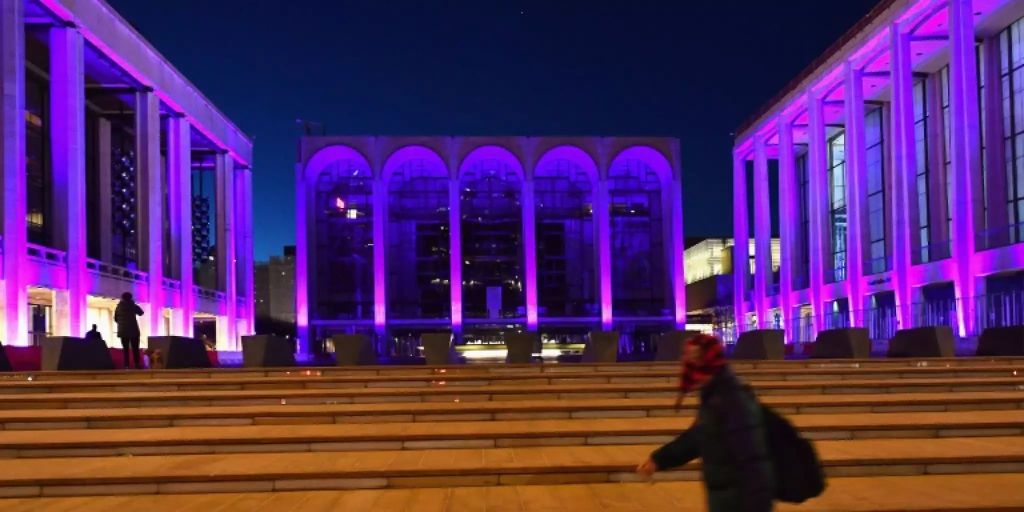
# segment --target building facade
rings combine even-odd
[[[268,332],[294,334],[294,327],[296,322],[295,307],[295,246],[285,246],[281,256],[271,256],[268,261],[255,263],[255,301],[257,330],[262,334]]]
[[[949,325],[962,338],[976,337],[985,327],[1024,323],[1024,124],[1024,2],[1017,0],[885,0],[738,131],[734,149],[735,239],[748,240],[752,232],[757,248],[769,244],[771,204],[778,204],[782,245],[777,280],[768,269],[774,264],[767,251],[758,251],[752,280],[747,271],[735,272],[735,317],[740,330],[770,326],[774,317],[782,317],[790,341],[811,341],[822,328],[867,327],[873,339],[888,339],[900,328]],[[768,184],[773,169],[778,171],[779,197],[771,197]],[[746,209],[752,192],[753,212]]]
[[[237,349],[239,336],[252,331],[252,144],[248,138],[103,0],[0,0],[0,62],[3,84],[0,106],[3,215],[0,276],[0,341],[10,345],[29,345],[48,335],[79,336],[96,323],[107,341],[116,344],[111,312],[122,292],[132,292],[146,313],[141,322],[144,342],[147,335],[186,335],[215,326],[218,348]]]
[[[425,332],[451,330],[464,343],[495,341],[510,330],[538,331],[544,339],[572,342],[594,329],[617,329],[626,336],[640,337],[685,325],[682,210],[678,140],[662,138],[532,137],[303,137],[297,167],[297,319],[302,350],[316,352],[333,332],[372,334],[383,350]]]

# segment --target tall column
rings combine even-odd
[[[233,158],[226,152],[219,152],[215,157],[217,233],[216,239],[219,288],[225,295],[225,303],[222,309],[223,321],[218,323],[218,336],[217,345],[219,350],[230,350],[237,349],[237,318],[236,314],[237,296],[237,261],[235,231],[234,205],[235,201],[234,192],[235,171]]]
[[[796,171],[792,124],[791,118],[784,115],[778,119],[779,141],[778,155],[779,171],[780,209],[779,215],[780,221],[781,256],[780,269],[780,304],[788,341],[793,342],[796,331],[795,327],[789,319],[793,309],[792,280],[793,257],[795,253],[797,226],[799,219],[799,209],[796,202],[797,193],[794,189],[796,185]]]
[[[686,293],[685,288],[686,282],[685,273],[684,250],[683,195],[683,187],[681,177],[677,175],[672,179],[671,200],[671,249],[670,257],[675,319],[675,325],[678,330],[685,330],[687,318]]]
[[[450,281],[451,319],[453,332],[457,334],[462,332],[462,265],[461,224],[461,194],[457,175],[449,181],[449,229]]]
[[[251,168],[243,170],[244,185],[243,198],[245,206],[243,213],[243,220],[245,225],[244,238],[244,286],[246,305],[246,323],[247,329],[244,334],[249,335],[255,334],[255,310],[254,281],[254,259],[253,188],[253,170]]]
[[[954,279],[956,297],[961,304],[958,308],[960,336],[976,335],[974,310],[975,284],[974,268],[976,219],[982,212],[982,199],[975,186],[977,178],[981,173],[977,60],[974,35],[974,18],[971,0],[950,0],[950,68],[950,129],[951,167],[953,174],[951,195],[953,212],[953,232],[951,238],[957,273]]]
[[[388,210],[387,205],[387,187],[383,175],[374,176],[372,187],[373,201],[372,226],[374,242],[373,246],[374,304],[374,326],[379,340],[383,339],[386,327],[386,318],[387,304],[386,291],[387,287],[386,280],[386,235]]]
[[[1010,230],[1005,229],[1009,218],[1006,197],[1005,149],[1002,135],[1002,96],[1001,85],[1000,58],[1000,45],[998,37],[988,37],[984,42],[982,51],[984,80],[984,110],[983,121],[985,125],[985,170],[983,179],[979,175],[974,192],[984,198],[984,218],[986,230],[977,249],[983,250],[1009,244]]]
[[[610,201],[607,177],[602,175],[598,180],[595,210],[597,214],[597,240],[601,326],[602,330],[611,330],[613,326],[612,266],[611,259],[611,222]]]
[[[890,30],[891,75],[893,84],[892,103],[892,188],[894,193],[890,195],[892,203],[893,265],[892,273],[897,310],[897,321],[900,329],[912,327],[912,301],[911,288],[908,276],[911,265],[911,227],[913,223],[909,206],[909,190],[915,176],[917,162],[915,144],[912,65],[909,35],[903,32],[898,23],[894,23]]]
[[[812,334],[817,333],[823,324],[823,295],[825,258],[829,241],[827,218],[827,207],[829,195],[827,175],[827,162],[826,133],[822,100],[812,91],[808,91],[808,115],[809,119],[808,138],[808,183],[810,200],[809,205],[809,284],[813,319]]]
[[[528,331],[536,331],[538,324],[537,260],[536,227],[535,216],[534,183],[531,172],[529,178],[524,180],[522,193],[523,225],[523,243],[524,247],[526,322]]]
[[[295,172],[296,176],[296,220],[295,297],[296,324],[298,343],[298,351],[300,355],[307,355],[312,354],[314,345],[309,332],[309,301],[311,294],[311,290],[308,278],[311,254],[308,244],[309,239],[307,222],[311,221],[311,211],[308,204],[311,191],[311,185],[307,183],[304,165],[296,164]]]
[[[2,125],[2,138],[0,142],[0,162],[2,162],[3,199],[3,286],[0,306],[4,314],[0,316],[0,320],[3,324],[3,342],[10,345],[28,345],[28,300],[26,284],[22,275],[27,262],[27,217],[25,103],[24,75],[25,69],[24,0],[0,0],[0,79],[2,83],[0,103],[0,121]]]
[[[181,292],[179,307],[174,319],[173,334],[188,337],[193,336],[194,290],[191,203],[192,199],[191,186],[191,154],[190,123],[183,115],[177,114],[168,118],[167,155],[168,177],[168,193],[171,199],[170,204],[171,247],[166,249],[172,253],[172,264],[177,271]]]
[[[50,133],[54,204],[61,206],[54,209],[54,230],[56,247],[66,250],[67,260],[67,288],[56,290],[56,335],[79,336],[85,334],[88,284],[86,269],[87,255],[85,149],[85,91],[83,45],[82,35],[74,26],[64,25],[49,28],[50,56]]]
[[[749,239],[746,174],[746,157],[734,150],[733,159],[733,184],[734,240],[732,261],[734,284],[734,307],[735,323],[737,336],[746,329],[746,318],[747,314],[746,297],[749,278]]]
[[[771,274],[771,229],[770,200],[768,174],[768,165],[764,137],[760,135],[754,135],[754,210],[755,262],[754,285],[754,304],[759,328],[766,329],[770,327],[770,322],[767,305],[767,291]]]
[[[112,194],[112,156],[111,123],[107,117],[98,117],[96,121],[97,145],[96,152],[97,156],[98,186],[97,193],[99,197],[98,212],[98,220],[101,234],[100,239],[100,260],[110,264],[113,260],[113,236],[105,236],[109,233],[113,233]]]
[[[252,269],[252,253],[250,243],[251,238],[250,234],[251,230],[249,216],[251,211],[250,196],[248,188],[250,184],[251,172],[249,168],[240,168],[235,171],[234,184],[234,201],[236,257],[236,323],[237,329],[236,336],[240,342],[242,336],[251,334],[253,326],[250,320],[252,308],[252,296],[250,292],[250,286],[253,278]]]
[[[141,259],[148,274],[148,299],[149,309],[147,313],[148,334],[152,336],[163,334],[163,310],[164,306],[163,287],[163,189],[160,147],[160,133],[159,100],[151,88],[136,92],[136,105],[135,126],[138,181],[139,213],[139,239]]]
[[[866,182],[866,136],[865,111],[862,70],[847,62],[845,72],[846,153],[847,257],[847,272],[846,281],[851,327],[864,327],[863,295],[863,261],[864,257],[863,240],[863,212],[862,207]]]

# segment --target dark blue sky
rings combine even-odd
[[[261,261],[294,241],[294,171],[298,118],[322,122],[332,134],[505,134],[668,135],[681,139],[686,236],[723,235],[731,232],[731,150],[733,130],[869,10],[877,0],[467,0],[459,1],[345,0],[107,0],[252,138],[255,144],[255,252]]]

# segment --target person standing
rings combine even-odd
[[[97,324],[92,324],[91,330],[87,331],[84,337],[85,341],[104,343],[105,345],[102,335],[98,330]]]
[[[114,317],[118,330],[118,336],[121,340],[125,368],[130,368],[129,362],[129,351],[134,359],[135,368],[142,369],[139,349],[141,334],[137,318],[145,313],[135,302],[130,292],[125,292],[115,309]]]
[[[699,457],[702,461],[702,478],[707,491],[708,508],[710,512],[768,512],[772,510],[775,491],[775,477],[761,405],[750,389],[741,382],[725,361],[724,348],[717,338],[706,335],[698,335],[685,342],[678,406],[687,392],[700,391],[700,403],[696,419],[690,427],[674,440],[655,451],[635,471],[641,476],[647,478],[657,471],[679,467]]]

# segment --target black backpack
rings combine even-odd
[[[801,436],[789,421],[770,408],[762,405],[765,429],[769,451],[772,458],[776,482],[775,498],[780,501],[792,503],[802,503],[807,500],[819,496],[824,490],[826,485],[825,478],[820,461],[812,444]]]

